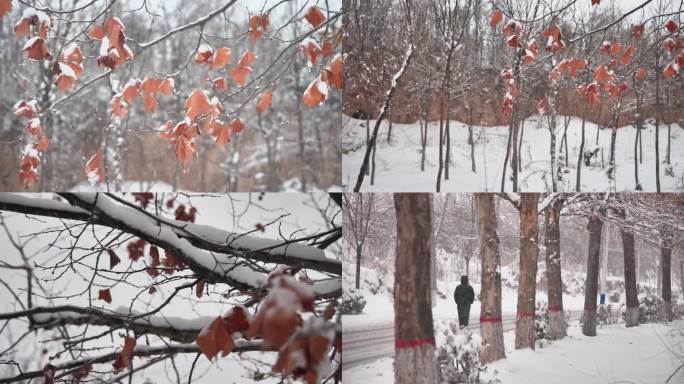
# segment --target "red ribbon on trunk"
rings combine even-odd
[[[549,312],[559,312],[563,311],[562,307],[558,306],[549,306],[548,309]]]
[[[595,305],[591,306],[593,305],[585,305],[584,309],[587,310],[594,310],[594,312],[597,308],[597,306]]]
[[[518,318],[533,317],[535,316],[535,312],[520,312],[516,314]]]
[[[435,345],[435,342],[433,338],[427,338],[425,339],[402,340],[395,340],[395,347],[398,349],[411,348],[415,348],[424,345]]]
[[[501,322],[502,320],[501,316],[491,316],[489,317],[480,317],[480,323],[492,323]]]

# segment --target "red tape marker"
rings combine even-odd
[[[548,309],[549,312],[562,312],[563,310],[563,308],[559,306],[549,306]]]
[[[426,339],[403,340],[395,340],[395,347],[398,349],[411,348],[415,348],[424,345],[435,345],[434,339],[428,338]]]
[[[480,317],[480,323],[492,323],[501,322],[502,320],[501,316],[491,316],[489,317]]]
[[[535,316],[535,312],[519,312],[518,314],[517,312],[517,317],[520,318],[533,317]]]

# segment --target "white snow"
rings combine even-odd
[[[380,191],[435,192],[439,149],[438,140],[439,122],[429,122],[425,167],[425,172],[420,171],[421,151],[419,126],[417,122],[412,124],[393,124],[391,144],[387,143],[388,122],[383,120],[377,142],[375,185],[370,186],[370,176],[364,179],[361,192]],[[507,126],[484,127],[473,126],[476,172],[471,171],[470,147],[468,143],[468,126],[460,122],[451,121],[451,147],[450,180],[442,180],[442,192],[472,191],[476,190],[499,192],[509,130]],[[521,154],[523,168],[519,176],[520,191],[551,191],[551,178],[549,146],[550,138],[546,120],[536,115],[525,121]],[[342,175],[344,184],[351,190],[360,169],[365,151],[366,130],[365,121],[344,117],[344,130],[342,139],[343,161]],[[634,141],[636,130],[633,126],[625,126],[617,129],[616,162],[616,190],[634,190]],[[598,145],[600,149],[591,166],[582,165],[581,191],[605,191],[610,189],[610,181],[601,165],[601,155],[606,168],[609,162],[611,129],[599,129]],[[661,191],[680,191],[684,189],[684,130],[679,124],[671,124],[671,160],[674,176],[664,174],[665,163],[661,165]],[[639,181],[645,191],[656,191],[655,168],[655,128],[652,120],[647,120],[642,136],[643,144],[643,162],[639,166]],[[571,117],[567,132],[569,154],[567,173],[562,173],[563,180],[557,183],[559,191],[575,191],[576,168],[581,135],[581,118]],[[596,145],[597,124],[587,122],[585,128],[585,150]],[[660,124],[660,161],[664,163],[667,143],[667,125]],[[563,117],[559,116],[557,123],[557,160],[563,131]],[[506,175],[506,191],[512,191],[510,157]],[[375,120],[371,120],[371,130]]]

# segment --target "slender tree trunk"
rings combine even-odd
[[[387,142],[389,146],[391,143],[391,137],[393,125],[391,113],[391,108],[389,112],[388,110],[388,127]]]
[[[408,194],[396,193],[394,197],[397,225],[397,232],[394,295],[395,321],[395,383],[406,383],[433,384],[439,382],[436,363],[432,313],[430,299],[430,241],[432,229],[429,194]]]
[[[474,146],[473,127],[472,128],[473,120],[473,109],[469,107],[470,121],[469,119],[468,130],[468,143],[470,147],[471,169],[472,173],[476,173],[475,154],[474,155],[475,150]]]
[[[451,144],[450,131],[450,117],[449,113],[450,105],[450,99],[449,94],[447,94],[446,121],[446,138],[445,143],[446,141],[445,172],[445,180],[449,180],[449,170],[451,157],[450,142]]]
[[[660,97],[659,93],[660,85],[660,71],[658,63],[660,57],[656,56],[656,93],[655,97],[656,101],[655,108],[655,150],[656,184],[656,192],[661,193],[660,178],[660,167],[659,144],[659,135],[660,105]]]
[[[358,289],[360,288],[360,281],[361,263],[362,249],[362,245],[357,245],[356,250],[356,271],[355,288]]]
[[[661,249],[661,265],[662,297],[664,302],[665,314],[667,321],[673,321],[671,286],[671,253],[672,255],[671,243],[669,240],[665,240]]]
[[[499,239],[497,233],[496,211],[493,194],[487,193],[478,193],[474,196],[479,229],[480,249],[480,256],[482,261],[481,276],[481,309],[480,326],[484,347],[480,357],[482,364],[486,364],[490,362],[505,358],[505,352],[503,336],[503,328],[501,320],[501,276],[500,272],[501,262],[499,251]]]
[[[513,187],[513,192],[518,193],[518,179],[519,181],[518,160],[519,156],[520,156],[517,144],[518,138],[519,129],[520,125],[518,120],[517,111],[514,114],[515,118],[516,118],[513,124],[512,141],[513,149],[512,154],[511,161],[513,172],[512,171],[513,181],[512,179]]]
[[[604,210],[600,207],[599,210],[594,212],[591,217],[587,226],[590,235],[587,262],[587,270],[585,286],[585,301],[583,319],[583,334],[589,336],[596,336],[596,313],[598,288],[599,266],[602,226],[603,228],[603,219],[602,217]]]
[[[508,134],[507,148],[502,171],[501,186],[501,193],[505,192],[505,189],[506,175],[508,163],[511,151],[512,136],[513,130],[513,122],[511,122]]]
[[[444,97],[442,94],[440,97],[440,113],[439,136],[439,157],[438,172],[436,184],[436,192],[440,193],[441,189],[441,182],[442,174],[444,167],[443,144],[444,146]]]
[[[680,280],[680,287],[681,293],[684,300],[684,254],[680,253],[679,260],[680,276],[679,274]]]
[[[520,254],[516,328],[515,349],[530,348],[535,350],[535,316],[536,294],[536,279],[538,256],[538,233],[539,229],[537,212],[539,193],[521,193],[520,198]]]
[[[623,246],[625,291],[626,297],[626,314],[625,319],[627,327],[639,326],[639,305],[636,278],[635,240],[633,234],[621,229],[621,234]],[[620,218],[624,220],[625,216],[624,209],[617,212]]]
[[[377,145],[374,145],[372,149],[371,168],[370,184],[374,186],[375,181],[376,163],[376,153]]]
[[[519,173],[520,172],[522,172],[522,147],[524,132],[525,120],[524,118],[521,122],[520,129],[520,136],[518,142],[518,158],[517,163]]]
[[[366,122],[366,145],[367,151],[369,150],[370,142],[370,119],[367,115]],[[367,167],[365,170],[365,174],[366,176],[370,175],[370,167]]]
[[[582,116],[581,129],[581,138],[578,159],[577,163],[576,184],[575,188],[577,192],[581,191],[581,175],[583,159],[585,142],[585,138],[586,106],[585,110]]]
[[[425,171],[426,148],[427,140],[427,133],[428,123],[427,119],[423,119],[421,115],[421,147],[422,145],[421,152],[421,171]],[[423,127],[424,124],[424,129]]]
[[[562,283],[561,266],[560,229],[560,218],[563,200],[559,197],[546,210],[545,215],[546,223],[545,228],[546,265],[548,300],[549,332],[552,339],[561,339],[566,336],[566,331],[562,297],[563,291]]]

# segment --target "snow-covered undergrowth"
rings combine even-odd
[[[659,323],[630,328],[619,326],[612,326],[601,328],[595,337],[584,336],[578,326],[568,328],[568,335],[565,339],[547,344],[543,348],[514,350],[515,333],[512,331],[504,333],[507,358],[487,365],[487,371],[480,375],[480,380],[488,380],[495,376],[501,383],[510,384],[574,384],[578,383],[599,384],[623,382],[636,383],[664,383],[667,379],[681,364],[681,359],[684,355],[684,320],[667,324]],[[343,371],[343,378],[345,382],[373,384],[377,383],[388,384],[394,383],[393,357],[388,357]],[[684,382],[684,370],[681,370],[670,379],[670,383]]]
[[[393,124],[391,143],[387,142],[388,122],[382,121],[377,143],[375,184],[370,186],[370,176],[365,178],[362,191],[402,191],[435,192],[439,153],[438,136],[439,122],[431,122],[429,126],[426,152],[425,171],[420,171],[421,157],[420,128],[418,122],[411,124]],[[508,126],[487,127],[473,126],[476,172],[472,171],[467,125],[456,121],[451,121],[451,152],[450,179],[442,181],[442,191],[500,191],[502,174],[508,136]],[[545,118],[533,116],[525,121],[521,151],[522,169],[519,179],[520,191],[551,190],[550,135]],[[606,172],[610,155],[611,129],[599,129],[596,124],[587,122],[585,128],[585,150],[599,149],[590,166],[582,166],[581,191],[604,191],[612,189]],[[684,129],[677,124],[671,124],[671,173],[665,163],[668,126],[660,124],[661,191],[684,191]],[[342,183],[349,189],[353,188],[364,157],[366,136],[365,121],[345,117],[342,145],[343,154]],[[633,126],[625,126],[617,129],[615,190],[635,190],[634,163],[634,142],[636,130]],[[639,180],[644,191],[656,191],[655,162],[655,127],[650,119],[642,132],[643,148],[643,160],[639,167]],[[569,156],[568,162],[558,186],[560,191],[574,191],[581,135],[581,118],[571,117],[567,131]],[[563,117],[559,116],[556,136],[558,160],[563,132]],[[507,172],[506,191],[512,191],[510,160]],[[597,128],[599,139],[596,145]]]

